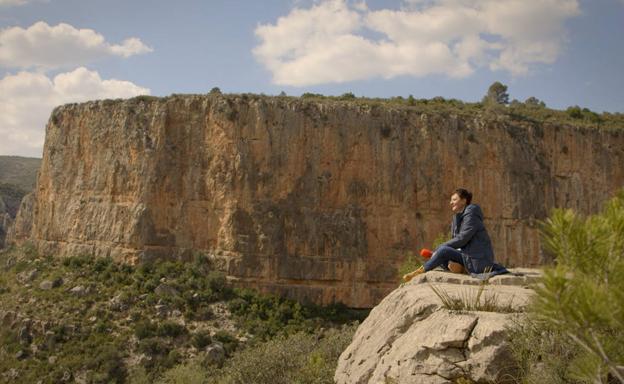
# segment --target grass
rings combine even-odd
[[[479,311],[505,313],[518,312],[513,306],[513,300],[506,303],[501,303],[498,294],[485,291],[486,283],[481,283],[477,290],[471,289],[465,289],[457,296],[453,296],[441,288],[431,284],[430,287],[434,293],[440,300],[444,308],[453,311]]]
[[[578,357],[579,349],[561,331],[544,323],[532,321],[529,317],[509,325],[509,337],[511,341],[510,346],[514,359],[518,364],[519,372],[518,383],[534,384],[549,383],[555,384],[574,383],[584,382],[576,379],[569,373],[568,365]]]

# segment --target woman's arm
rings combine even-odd
[[[470,241],[477,231],[483,227],[482,216],[480,209],[477,205],[470,205],[466,207],[460,228],[460,232],[452,239],[442,244],[456,249],[462,247]]]

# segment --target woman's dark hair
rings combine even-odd
[[[465,199],[467,205],[471,203],[472,197],[472,193],[465,189],[461,188],[457,188],[454,192],[453,194],[457,194],[458,195],[460,199]]]

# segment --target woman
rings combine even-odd
[[[404,281],[409,281],[415,276],[441,266],[445,269],[454,269],[460,265],[471,274],[483,273],[487,269],[497,269],[502,268],[494,263],[494,255],[490,239],[483,222],[483,214],[479,206],[471,203],[472,193],[462,188],[457,188],[451,196],[450,205],[452,210],[455,214],[451,225],[451,233],[452,239],[440,245],[426,263],[416,270],[403,276]]]

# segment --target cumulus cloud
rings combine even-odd
[[[272,24],[259,25],[254,32],[261,42],[253,50],[256,59],[272,73],[274,82],[283,85],[303,86],[322,83],[343,82],[377,77],[390,78],[403,75],[420,76],[443,74],[453,77],[466,77],[481,67],[507,71],[516,76],[527,74],[536,64],[551,64],[556,60],[565,42],[564,21],[580,13],[577,0],[545,0],[541,1],[505,0],[406,0],[400,9],[371,10],[362,2],[351,3],[344,0],[324,0],[308,8],[296,8]]]
[[[27,3],[27,0],[0,0],[0,7],[4,6],[8,7],[13,6],[18,6],[23,5]]]
[[[42,20],[25,29],[20,27],[12,27],[0,30],[0,66],[12,68],[31,68],[50,69],[81,65],[108,56],[128,57],[133,55],[151,52],[152,48],[148,47],[138,38],[129,38],[118,44],[111,44],[100,34],[91,29],[78,29],[69,24],[61,23],[55,26],[50,26]]]
[[[22,6],[31,3],[46,3],[50,1],[51,0],[0,0],[0,8],[3,7],[7,7]]]
[[[57,105],[72,102],[79,102],[93,99],[114,98],[126,98],[144,94],[149,94],[151,90],[136,85],[131,82],[113,79],[103,80],[97,72],[89,70],[83,67],[79,67],[73,71],[59,74],[52,79],[42,73],[24,71],[13,75],[8,75],[0,80],[0,138],[0,154],[8,154],[37,157],[41,157],[44,138],[45,125],[52,109]]]

